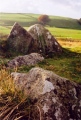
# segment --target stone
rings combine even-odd
[[[33,47],[35,48],[32,48],[39,52],[43,54],[44,55],[49,56],[57,54],[57,55],[62,53],[62,48],[55,38],[54,37],[49,31],[50,30],[48,30],[41,25],[40,24],[36,24],[28,28],[28,31],[33,38],[34,38],[34,42]]]
[[[17,23],[16,22],[13,26],[12,30],[11,30],[10,34],[7,39],[7,47],[9,52],[8,53],[10,52],[12,56],[14,53],[14,55],[23,54],[28,54],[34,52],[41,53],[43,56],[48,57],[49,57],[63,53],[62,52],[62,47],[60,45],[50,32],[45,28],[41,25],[40,24],[36,24],[32,26],[27,30],[29,31],[27,31]]]
[[[37,100],[35,104],[38,105],[39,110],[40,112],[40,116],[41,120],[81,120],[81,85],[79,85],[79,84],[62,77],[61,77],[57,75],[51,71],[45,70],[41,68],[37,67],[34,67],[36,68],[32,68],[28,73],[11,73],[11,75],[12,77],[16,88],[23,91],[25,95],[29,96],[30,98],[34,100],[34,99]],[[37,120],[39,120],[38,118]]]
[[[30,50],[30,54],[32,51],[32,45],[34,41],[34,40],[30,34],[22,27],[17,23],[16,22],[13,26],[9,36],[8,35],[7,41],[7,45],[9,52],[12,52],[10,53],[14,52],[15,54],[19,53],[17,54],[28,54]]]
[[[37,53],[32,53],[30,54],[16,57],[13,59],[9,61],[8,60],[7,66],[10,68],[18,67],[26,65],[27,66],[31,66],[43,61],[44,59],[45,58],[41,55]]]
[[[0,40],[0,54],[1,56],[5,56],[5,52],[7,51],[6,42],[5,40],[3,41]]]

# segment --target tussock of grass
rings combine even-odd
[[[29,97],[24,95],[24,93],[16,89],[14,85],[12,77],[10,76],[10,72],[6,69],[1,69],[0,72],[0,120],[35,120],[39,118],[41,119],[41,115],[39,106],[35,104],[36,102],[35,100],[31,100]]]
[[[3,68],[0,72],[0,86],[4,93],[10,92],[14,94],[15,92],[15,88],[12,78],[9,73],[9,72],[4,69]]]

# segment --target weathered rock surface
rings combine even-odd
[[[12,51],[16,53],[25,54],[29,53],[30,52],[31,54],[32,50],[31,52],[32,48],[32,45],[34,41],[34,40],[30,34],[22,27],[17,23],[15,23],[11,31],[9,37],[8,35],[7,44],[9,51],[13,52]]]
[[[41,120],[81,120],[81,85],[78,84],[74,82],[68,80],[68,79],[60,77],[52,72],[50,71],[45,70],[41,68],[34,68],[30,70],[29,73],[13,73],[11,74],[13,78],[16,88],[23,90],[26,95],[30,94],[28,95],[33,99],[37,99],[37,103],[35,103],[39,106],[40,110],[40,114]]]
[[[4,41],[0,41],[0,54],[1,56],[5,56],[5,52],[7,51],[6,45],[6,41],[2,40]]]
[[[40,24],[36,24],[34,25],[30,27],[29,27],[28,31],[30,34],[34,39],[33,49],[35,49],[37,51],[42,53],[42,54],[50,56],[56,54],[61,54],[62,50],[61,46],[60,45],[51,33],[41,25]]]
[[[8,50],[11,54],[13,51],[16,55],[17,53],[20,54],[18,53],[22,54],[26,54],[34,52],[40,53],[45,56],[51,56],[57,54],[61,54],[62,50],[62,49],[60,45],[56,40],[47,29],[45,29],[42,25],[38,24],[36,24],[32,26],[28,29],[28,32],[22,27],[17,23],[15,23],[11,31],[9,36],[8,37],[7,42],[7,46]]]
[[[36,53],[30,53],[32,54],[21,56],[19,56],[15,58],[12,60],[8,61],[7,66],[11,68],[18,67],[24,65],[30,66],[33,65],[38,64],[36,63],[40,62],[44,60],[44,56],[43,58],[40,54]]]

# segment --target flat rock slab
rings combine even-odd
[[[65,78],[63,78],[50,71],[45,70],[41,68],[35,67],[37,68],[33,68],[27,73],[13,73],[11,74],[13,78],[14,83],[16,88],[24,91],[25,95],[29,95],[31,99],[37,99],[36,105],[38,105],[41,115],[40,113],[41,120],[81,120],[81,85],[80,85]]]
[[[10,69],[11,68],[27,65],[25,66],[31,66],[36,64],[44,60],[44,57],[41,57],[43,56],[37,53],[30,53],[32,54],[21,56],[15,57],[15,58],[9,61],[8,61],[7,65]]]

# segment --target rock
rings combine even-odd
[[[40,116],[41,120],[81,120],[81,85],[80,85],[65,78],[63,78],[50,71],[45,70],[37,67],[30,70],[29,73],[13,73],[11,74],[16,87],[17,88],[24,91],[25,95],[29,95],[31,99],[37,99],[37,102],[34,104],[38,105],[40,113]]]
[[[51,33],[45,28],[41,25],[40,24],[36,24],[34,25],[30,27],[29,27],[28,31],[30,34],[34,39],[33,50],[34,48],[37,52],[41,52],[44,56],[45,55],[49,56],[57,54],[61,54],[62,50],[62,47],[60,45]]]
[[[12,60],[8,61],[7,66],[11,68],[17,67],[25,65],[29,66],[37,64],[39,62],[43,61],[44,60],[44,56],[43,58],[40,54],[36,53],[30,53],[32,54],[21,56],[19,56],[15,58]]]
[[[9,36],[8,35],[7,43],[8,49],[10,52],[14,52],[16,55],[17,53],[24,54],[28,54],[30,50],[30,54],[32,51],[32,45],[34,41],[34,40],[30,34],[23,28],[17,23],[14,24]]]
[[[61,54],[62,50],[61,46],[60,45],[56,40],[47,29],[45,29],[42,25],[38,24],[36,24],[32,26],[28,29],[28,32],[17,23],[15,23],[11,31],[9,37],[8,35],[7,44],[8,51],[12,54],[12,52],[15,54],[26,54],[34,52],[40,53],[45,56],[47,57],[48,56],[52,56],[56,54]]]
[[[6,43],[7,42],[3,40],[2,42],[0,39],[0,54],[1,56],[5,56],[5,52],[7,51]]]

